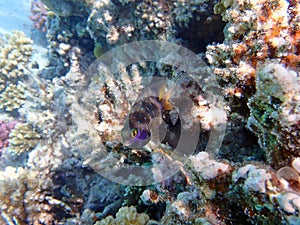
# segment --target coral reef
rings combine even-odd
[[[217,224],[221,223],[228,224],[234,217],[237,221],[233,223],[238,225],[238,221],[243,220],[245,224],[261,223],[262,224],[277,224],[279,220],[283,223],[290,221],[297,221],[297,214],[296,210],[298,206],[299,180],[299,172],[297,171],[299,164],[299,158],[295,158],[290,165],[282,168],[276,171],[262,164],[247,164],[240,166],[233,166],[212,160],[210,160],[214,167],[219,165],[220,169],[218,174],[207,178],[206,174],[211,172],[210,167],[202,167],[199,174],[199,165],[193,163],[196,159],[201,161],[205,153],[199,153],[198,155],[190,157],[191,161],[190,168],[193,173],[197,170],[196,177],[192,176],[197,191],[201,193],[208,202],[205,204],[206,214],[206,220],[214,224],[219,220]],[[224,173],[224,166],[232,168]],[[236,215],[230,219],[226,215]]]
[[[48,173],[44,170],[43,175],[36,171],[27,169],[20,168],[8,167],[3,171],[1,171],[0,185],[0,189],[1,215],[0,220],[1,224],[24,224],[29,223],[36,224],[41,223],[50,224],[50,221],[55,221],[51,212],[51,205],[47,201],[43,203],[43,201],[46,197],[43,191],[46,187],[51,185],[51,180],[46,178]]]
[[[0,224],[88,224],[241,224],[299,224],[300,196],[299,113],[299,34],[300,4],[295,1],[273,0],[190,0],[171,1],[159,0],[138,1],[134,0],[41,0],[53,13],[48,14],[40,1],[32,1],[33,19],[38,27],[43,27],[47,19],[47,38],[49,42],[49,64],[42,70],[33,68],[31,63],[32,41],[21,33],[16,31],[0,40],[0,162]],[[123,145],[120,133],[133,104],[148,95],[154,95],[156,74],[166,80],[167,100],[172,107],[162,114],[165,125],[166,134],[161,143],[150,142],[142,149],[132,149]],[[155,49],[150,44],[145,52],[129,47],[110,58],[105,55],[107,51],[124,43],[146,39],[156,39],[183,44],[198,53],[207,50],[205,54],[210,66],[193,67],[195,60],[180,57],[184,50],[174,47]],[[194,152],[177,152],[178,139],[185,133],[188,137],[181,150],[189,149],[191,137],[196,139]],[[219,90],[211,70],[216,76],[227,105],[216,95],[210,97],[209,92]],[[228,125],[222,147],[219,142],[223,139],[222,132],[226,121]],[[144,62],[150,52],[154,59],[150,62]],[[131,55],[143,59],[133,63]],[[178,88],[172,93],[173,84]],[[164,173],[170,169],[175,173]],[[107,64],[99,62],[104,59]],[[224,35],[220,32],[224,27]]]
[[[69,50],[64,50],[65,46],[76,46],[80,48],[82,55],[94,48],[101,49],[103,53],[115,46],[125,43],[137,40],[154,39],[173,41],[179,43],[183,43],[190,46],[190,48],[198,52],[205,51],[205,45],[214,41],[221,41],[223,38],[222,30],[224,25],[219,16],[211,16],[213,10],[213,6],[216,1],[180,1],[176,2],[162,1],[98,1],[71,1],[67,0],[61,1],[55,1],[43,0],[44,3],[55,15],[48,16],[48,24],[49,28],[47,35],[52,50],[51,55],[54,59],[50,61],[57,70],[53,73],[57,76],[64,74],[70,65],[70,60],[68,54]],[[197,25],[194,32],[189,32],[187,26],[190,25]],[[127,12],[132,10],[132,14]]]
[[[31,13],[30,18],[33,22],[33,26],[37,29],[43,31],[41,32],[46,32],[47,30],[46,23],[48,12],[48,11],[44,4],[39,0],[32,0],[31,5]]]

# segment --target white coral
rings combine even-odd
[[[228,164],[223,163],[215,161],[216,160],[209,159],[209,154],[206,152],[199,152],[198,154],[194,156],[190,156],[191,164],[192,165],[195,172],[199,173],[200,176],[204,179],[212,179],[218,176],[219,175],[229,173],[231,168]]]
[[[236,171],[233,173],[232,178],[233,182],[236,182],[241,178],[245,179],[243,186],[243,189],[248,192],[249,191],[258,191],[262,193],[266,193],[266,182],[271,180],[272,176],[271,173],[264,169],[258,168],[258,167],[251,164],[245,166],[240,168]]]

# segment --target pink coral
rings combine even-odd
[[[31,14],[30,19],[34,22],[33,24],[35,28],[44,32],[46,32],[47,29],[45,24],[46,22],[48,12],[47,9],[43,3],[39,0],[33,0],[31,3]]]
[[[3,149],[8,146],[9,142],[8,141],[9,135],[12,129],[14,129],[14,128],[17,123],[16,121],[8,122],[8,123],[4,121],[0,120],[0,156],[1,154]]]

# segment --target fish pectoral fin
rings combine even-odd
[[[160,133],[158,129],[154,129],[152,130],[151,131],[151,141],[156,145],[160,145],[161,141],[160,140]]]
[[[163,140],[164,140],[167,133],[167,129],[165,125],[166,124],[163,124],[161,125],[155,129],[152,129],[151,132],[151,141],[157,145],[160,145]]]
[[[165,138],[167,134],[168,129],[167,128],[166,124],[161,124],[159,127],[159,138],[161,143]]]
[[[156,129],[162,124],[163,120],[161,117],[155,117],[151,119],[150,128],[150,130],[154,130]]]

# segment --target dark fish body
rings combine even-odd
[[[126,120],[122,133],[123,141],[125,146],[131,147],[140,148],[147,144],[151,140],[156,142],[161,140],[160,136],[165,136],[166,128],[164,124],[163,115],[165,111],[166,100],[162,98],[153,96],[149,96],[139,100],[133,105],[131,110]]]
[[[162,114],[163,106],[161,101],[156,97],[149,96],[135,103],[132,108],[131,112],[129,115],[129,128],[132,129],[134,128],[142,130],[146,130],[150,132],[151,125],[151,121],[155,118],[162,118]]]

